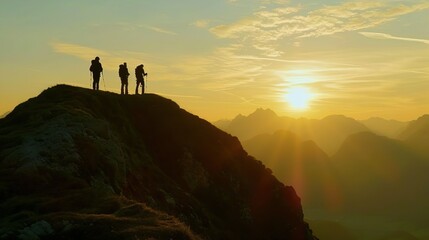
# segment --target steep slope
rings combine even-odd
[[[244,148],[253,156],[260,160],[268,167],[273,170],[273,174],[286,184],[293,186],[301,197],[305,208],[312,208],[316,207],[329,208],[335,206],[337,199],[335,198],[337,186],[333,178],[334,174],[330,165],[329,158],[313,141],[303,141],[294,134],[288,131],[280,130],[272,134],[267,134],[259,135],[243,143]]]
[[[427,175],[428,165],[419,155],[399,141],[376,135],[372,133],[366,132],[356,134],[351,136],[346,140],[337,154],[332,158],[332,162],[337,174],[338,180],[342,184],[342,188],[346,209],[361,213],[380,214],[387,216],[401,215],[412,216],[416,219],[420,216],[426,218],[422,213],[426,211],[426,205],[429,198],[429,191],[427,188],[427,183],[429,179]]]
[[[5,118],[0,120],[0,229],[0,237],[4,239],[33,236],[49,239],[295,239],[313,239],[308,226],[304,221],[300,201],[293,188],[284,186],[258,161],[247,155],[237,139],[219,130],[207,122],[186,112],[173,102],[158,96],[149,94],[142,96],[124,96],[67,86],[56,86],[20,105]]]

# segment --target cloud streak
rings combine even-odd
[[[159,33],[170,35],[177,35],[177,33],[175,33],[175,32],[164,29],[158,27],[152,26],[146,26],[146,28]]]
[[[85,60],[92,59],[96,56],[104,57],[105,56],[109,56],[110,54],[102,50],[97,49],[80,45],[67,43],[53,43],[52,46],[55,52],[65,54],[71,55]]]
[[[260,10],[247,17],[233,23],[220,25],[210,28],[211,33],[220,38],[235,39],[263,52],[265,56],[278,57],[282,53],[277,48],[279,41],[288,38],[296,42],[296,39],[300,39],[332,35],[338,33],[348,32],[372,28],[394,20],[404,15],[429,8],[429,3],[424,3],[410,4],[406,5],[397,3],[389,4],[383,1],[366,1],[362,2],[349,2],[337,5],[325,6],[318,9],[307,12],[299,6],[295,7],[279,7],[268,10]]]
[[[413,42],[417,42],[427,44],[429,44],[429,40],[425,39],[410,38],[393,36],[393,35],[383,33],[371,32],[358,32],[362,35],[368,38],[384,40],[396,40]]]
[[[51,44],[55,52],[59,53],[73,56],[83,60],[88,61],[95,58],[95,56],[99,56],[103,64],[104,69],[109,70],[115,70],[118,68],[118,64],[124,62],[128,58],[124,56],[122,57],[118,54],[111,53],[106,51],[77,44],[69,43],[60,43],[56,42]]]

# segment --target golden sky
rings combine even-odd
[[[143,63],[149,75],[147,90],[174,100],[187,110],[211,121],[223,118],[232,118],[239,113],[248,114],[258,108],[271,108],[279,114],[295,117],[321,118],[331,114],[342,114],[359,119],[375,116],[409,121],[429,112],[429,2],[425,0],[320,1],[300,0],[166,0],[152,1],[130,0],[119,1],[113,0],[75,1],[57,0],[23,1],[6,0],[1,2],[0,13],[0,114],[55,84],[65,83],[90,88],[89,69],[91,59],[98,55],[105,69],[105,84],[99,84],[102,90],[121,92],[117,66],[126,61],[132,74],[137,65]],[[130,93],[135,86],[135,77],[130,75]]]

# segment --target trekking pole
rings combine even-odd
[[[101,71],[102,75],[103,83],[105,91],[106,91],[106,89],[104,77],[104,73],[102,72]]]
[[[145,90],[147,90],[147,84],[148,84],[148,74],[146,74],[146,84],[145,84]],[[146,92],[146,91],[145,92]]]
[[[92,77],[92,73],[90,72],[89,72],[89,76],[90,90],[92,87],[91,81]]]

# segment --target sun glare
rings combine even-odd
[[[308,109],[310,101],[314,98],[314,94],[311,92],[309,88],[305,87],[292,87],[287,89],[286,88],[286,93],[284,96],[285,99],[292,109],[299,110],[304,110]]]

